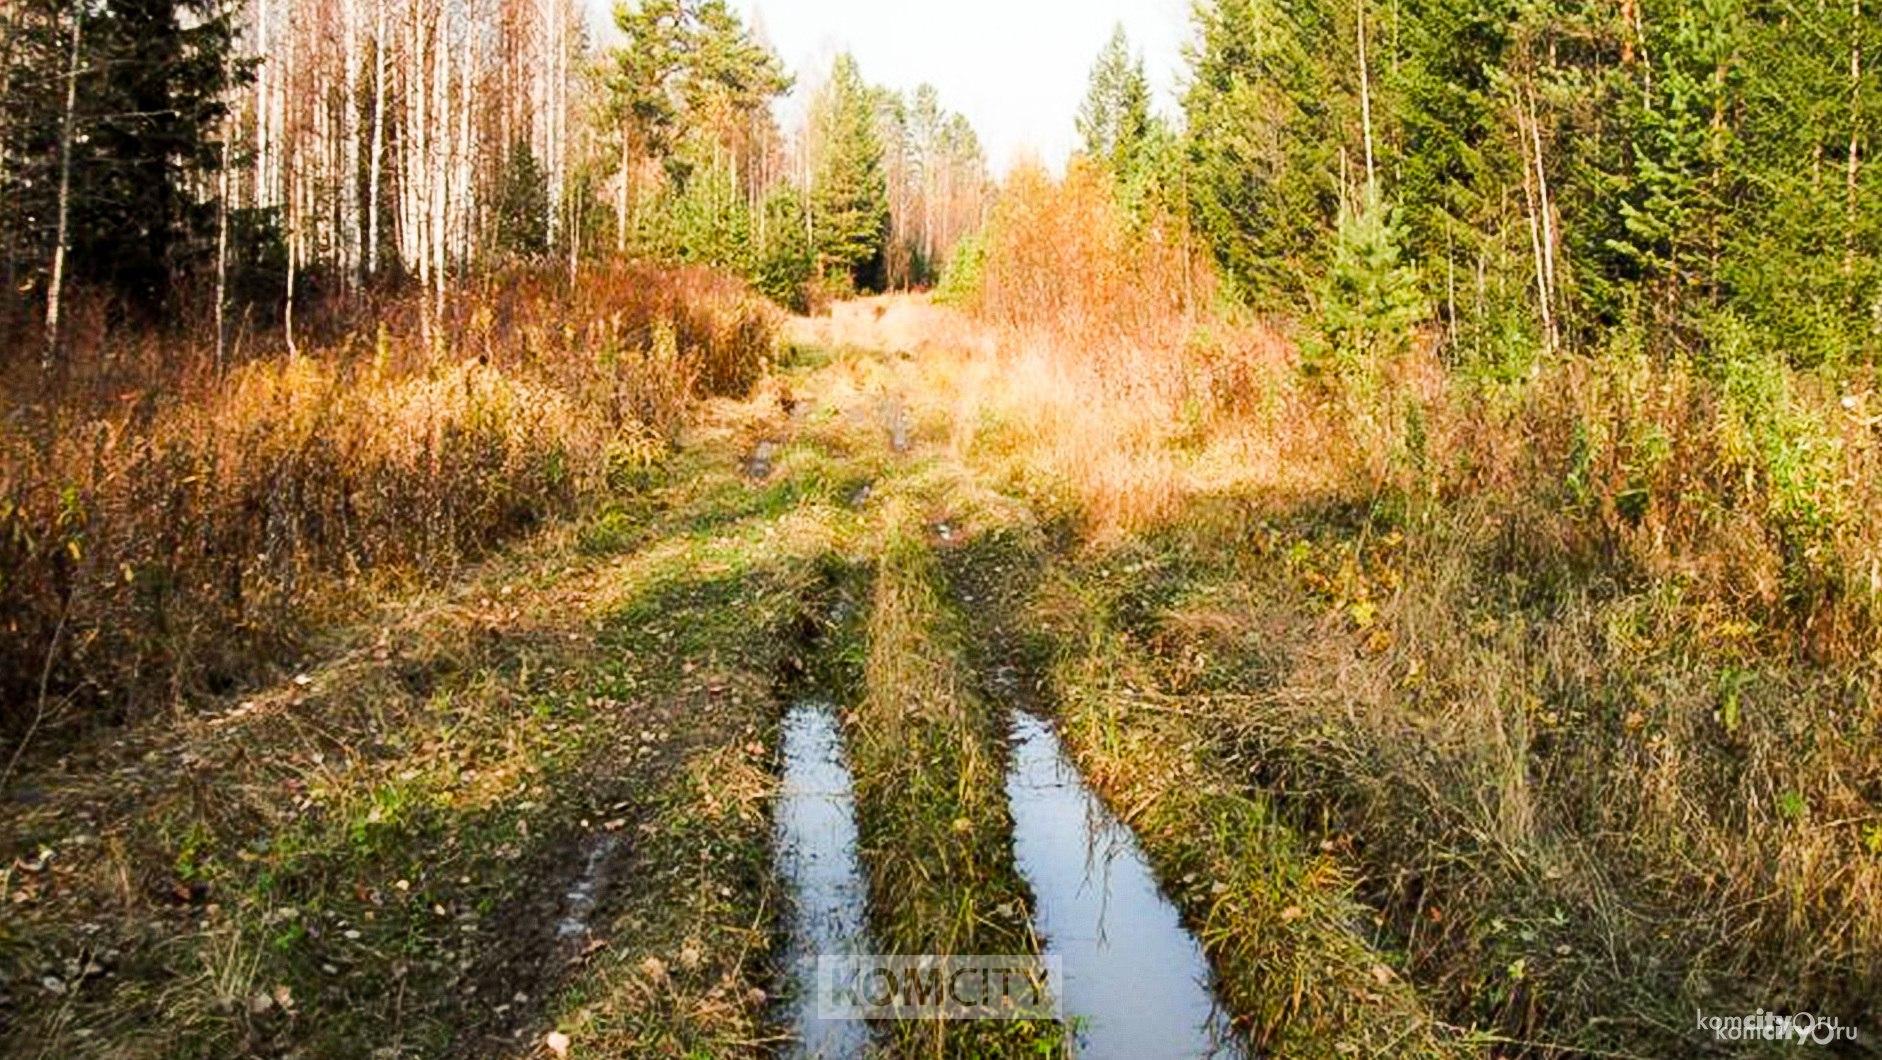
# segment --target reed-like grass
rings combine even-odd
[[[434,577],[606,489],[630,489],[660,457],[699,395],[747,389],[773,358],[779,313],[735,282],[704,271],[596,266],[573,286],[550,272],[494,276],[457,290],[440,314],[419,295],[360,304],[349,324],[314,327],[291,352],[283,335],[245,341],[247,351],[218,366],[209,347],[174,338],[88,331],[47,371],[32,350],[14,350],[0,395],[0,730],[12,745],[28,734],[150,714],[191,691],[228,689],[288,661],[324,611],[364,599],[363,588]]]

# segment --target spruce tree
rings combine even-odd
[[[809,287],[814,277],[816,258],[807,229],[804,195],[790,183],[781,183],[768,194],[762,204],[765,240],[759,249],[754,283],[759,290],[779,303],[799,312],[807,311]]]
[[[1132,56],[1124,27],[1119,24],[1092,69],[1087,96],[1075,120],[1087,156],[1108,166],[1114,174],[1126,179],[1138,166],[1151,128],[1150,91],[1142,60]]]
[[[87,0],[39,0],[21,7],[6,80],[11,87],[4,130],[9,171],[0,175],[0,190],[10,201],[4,213],[10,269],[25,269],[35,281],[53,254],[64,143],[70,145],[66,269],[68,282],[108,290],[133,311],[154,316],[169,304],[180,280],[211,265],[214,249],[216,176],[222,164],[221,135],[229,91],[251,77],[254,63],[234,55],[233,7],[216,0],[119,0],[103,5]],[[63,136],[71,23],[74,19],[83,19],[82,48],[75,71],[70,138]]]
[[[1341,148],[1356,146],[1357,106],[1345,80],[1349,38],[1324,0],[1205,0],[1196,7],[1197,38],[1184,108],[1188,123],[1190,214],[1227,277],[1244,296],[1258,304],[1299,308],[1311,303],[1315,277],[1323,271],[1341,199]]]
[[[495,243],[499,253],[521,257],[532,257],[546,252],[549,244],[548,220],[550,209],[548,174],[537,160],[527,140],[519,139],[512,147],[498,187],[495,205]]]
[[[1333,247],[1332,261],[1319,292],[1319,334],[1305,346],[1306,366],[1310,372],[1339,374],[1370,373],[1408,346],[1414,329],[1426,313],[1415,270],[1403,260],[1396,218],[1375,192],[1367,192],[1358,202],[1342,208]]]
[[[829,83],[818,101],[816,119],[821,149],[812,184],[812,222],[820,271],[828,278],[841,278],[864,290],[879,285],[889,223],[889,208],[883,146],[877,131],[877,95],[865,84],[852,57],[845,53],[836,59]]]

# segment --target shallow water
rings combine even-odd
[[[770,475],[776,458],[781,448],[780,443],[774,439],[763,439],[758,442],[746,460],[744,470],[750,478],[763,480]]]
[[[589,922],[597,903],[599,891],[607,884],[605,866],[619,844],[613,835],[603,835],[590,844],[581,876],[572,883],[563,900],[563,914],[558,922],[556,933],[559,940],[584,939],[591,933]]]
[[[776,812],[776,841],[780,871],[790,892],[789,929],[785,960],[795,988],[789,1020],[799,1041],[786,1055],[834,1060],[865,1055],[868,1044],[867,1024],[858,1020],[818,1020],[814,987],[814,960],[820,954],[868,952],[865,937],[865,886],[858,855],[852,777],[842,757],[841,736],[833,706],[810,701],[793,707],[784,719],[782,784]]]
[[[1176,909],[1162,894],[1134,836],[1085,785],[1049,725],[1033,715],[1016,710],[1013,723],[1014,746],[1006,786],[1014,818],[1016,860],[1036,898],[1035,923],[1049,953],[1063,958],[1065,1016],[1077,1026],[1078,1055],[1085,1060],[1239,1056],[1227,1018],[1214,1000],[1210,969],[1196,940],[1182,924]]]

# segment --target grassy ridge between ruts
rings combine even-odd
[[[912,955],[1037,955],[1040,947],[1029,922],[1030,897],[1013,864],[1011,818],[1004,790],[1004,721],[975,692],[962,661],[962,625],[946,606],[918,497],[899,483],[881,499],[875,523],[881,542],[867,607],[854,632],[860,639],[860,684],[846,729],[856,775],[859,834],[870,876],[871,924],[883,952]],[[896,1056],[1036,1056],[1058,1050],[1063,1030],[1051,1021],[903,1021],[886,1030]]]

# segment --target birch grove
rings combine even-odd
[[[773,111],[796,80],[729,0],[637,0],[614,11],[616,35],[603,45],[589,40],[586,0],[18,0],[0,11],[0,236],[8,289],[23,294],[6,314],[42,330],[46,363],[54,362],[74,308],[120,301],[150,324],[201,308],[221,350],[254,320],[281,327],[291,352],[308,305],[408,283],[426,291],[427,323],[443,310],[454,281],[502,262],[558,260],[574,275],[586,254],[705,264],[735,274],[786,305],[806,307],[843,226],[813,185],[838,177],[865,199],[884,198],[884,222],[853,250],[861,287],[934,283],[955,242],[980,224],[990,194],[984,156],[973,130],[925,85],[910,97],[858,81],[855,135],[867,138],[867,172],[832,171],[814,121],[786,132]]]
[[[264,59],[238,110],[237,148],[253,159],[231,191],[237,207],[280,211],[291,260],[302,268],[319,267],[351,286],[392,266],[441,292],[448,277],[473,265],[488,248],[494,186],[516,151],[528,150],[547,172],[550,231],[563,231],[570,173],[571,88],[587,48],[575,0],[251,0],[243,48]]]

